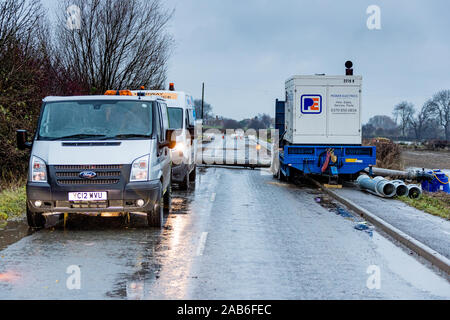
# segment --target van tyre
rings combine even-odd
[[[184,180],[179,184],[180,190],[187,191],[189,189],[190,181],[190,175],[188,172],[185,176]]]
[[[164,195],[163,200],[164,212],[169,213],[171,209],[172,201],[172,183],[170,182],[167,189],[165,194]]]
[[[159,190],[159,194],[155,202],[153,209],[149,212],[147,212],[147,216],[148,224],[149,227],[161,228],[163,223],[163,210],[164,202],[163,204],[162,185]]]
[[[43,213],[35,213],[31,212],[27,207],[27,213],[26,211],[27,217],[27,221],[30,228],[37,229],[43,229],[45,226],[46,221],[45,218],[42,214]]]
[[[198,167],[194,166],[193,170],[190,174],[190,178],[189,176],[191,182],[195,183],[196,181],[196,176],[197,168]]]

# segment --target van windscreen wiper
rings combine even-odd
[[[87,134],[74,134],[76,135],[72,135],[61,137],[55,138],[51,138],[51,140],[57,140],[74,139],[83,139],[100,138],[104,138],[107,136],[105,135]]]
[[[120,134],[115,136],[114,139],[122,139],[139,138],[144,138],[149,139],[153,137],[151,135],[139,134]]]

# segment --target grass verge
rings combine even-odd
[[[18,186],[4,189],[0,194],[0,225],[6,222],[7,220],[20,218],[24,216],[26,211],[26,190],[25,186],[17,187]]]
[[[441,217],[445,219],[450,220],[450,194],[444,193],[425,193],[418,199],[411,199],[407,197],[398,198],[402,201],[413,207],[426,212],[433,215]]]

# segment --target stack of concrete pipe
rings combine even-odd
[[[405,196],[407,195],[411,198],[418,198],[422,193],[421,188],[416,185],[411,185],[407,186],[403,181],[399,180],[390,181],[380,176],[376,177],[372,179],[367,175],[362,175],[358,177],[357,182],[360,188],[372,193],[381,197],[387,198],[391,198],[395,196]]]

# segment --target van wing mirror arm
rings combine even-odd
[[[28,132],[25,130],[17,130],[16,132],[17,144],[17,148],[20,150],[32,149],[33,143],[27,141],[28,139]]]
[[[177,137],[176,130],[168,129],[166,132],[166,141],[160,146],[165,145],[162,147],[168,147],[169,149],[173,149],[175,148],[177,143],[176,138]]]

